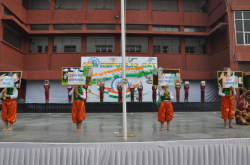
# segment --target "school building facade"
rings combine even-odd
[[[218,70],[226,70],[230,67],[234,70],[244,71],[245,84],[250,84],[247,77],[250,76],[250,0],[126,0],[126,56],[158,57],[158,65],[164,68],[172,68],[181,69],[181,78],[187,80],[209,80],[216,79],[216,74]],[[81,56],[121,56],[120,39],[121,35],[120,24],[120,0],[0,0],[0,13],[1,17],[0,28],[0,71],[23,71],[22,87],[19,91],[19,98],[25,98],[26,86],[26,82],[30,80],[61,80],[61,67],[79,67],[81,63]]]

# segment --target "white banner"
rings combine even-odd
[[[122,82],[121,70],[117,70],[115,74],[113,71],[122,67],[122,57],[81,57],[81,67],[92,63],[93,71],[94,74],[98,76],[95,78],[97,83],[93,83],[89,88],[93,93],[99,94],[99,88],[100,80],[105,80],[105,87],[104,102],[114,102],[118,101],[117,96],[118,96],[117,89],[118,82]],[[152,102],[152,73],[147,73],[155,67],[157,68],[157,57],[127,57],[126,60],[127,74],[128,84],[128,88],[130,83],[134,83],[136,88],[141,81],[143,85],[143,102]],[[97,98],[89,97],[88,102],[97,102]],[[138,92],[135,88],[135,102],[138,102]],[[127,91],[127,100],[130,101],[130,93],[129,88]],[[137,69],[143,65],[143,70]],[[103,76],[103,71],[105,73]]]

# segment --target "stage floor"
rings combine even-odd
[[[104,142],[123,142],[123,137],[115,137],[114,132],[122,132],[122,114],[118,113],[109,113],[105,114],[101,113],[87,113],[85,122],[83,120],[82,132],[78,133],[74,132],[75,128],[75,124],[72,122],[70,113],[54,113],[50,114],[34,113],[17,113],[17,121],[14,125],[14,131],[11,132],[7,131],[0,131],[0,142],[45,142],[68,143],[81,143]],[[223,125],[224,121],[220,117],[220,112],[175,112],[173,121],[169,124],[172,131],[167,131],[167,125],[165,124],[164,131],[160,131],[160,124],[157,120],[157,112],[152,112],[150,113],[136,113],[128,114],[127,117],[128,133],[135,133],[137,137],[128,137],[128,142],[162,141],[190,140],[195,139],[213,139],[236,138],[249,138],[250,136],[249,126],[241,125],[236,125],[234,120],[233,123],[237,129],[224,129]],[[1,130],[5,124],[1,121]]]

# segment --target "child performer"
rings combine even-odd
[[[71,111],[72,115],[72,120],[75,124],[76,122],[76,127],[77,129],[73,132],[81,132],[82,121],[85,120],[86,116],[84,101],[82,100],[86,99],[86,91],[83,87],[79,86],[75,86],[71,91],[69,94],[70,95],[74,94],[74,100],[73,102]]]
[[[118,88],[118,102],[122,102],[122,86],[121,86],[116,87]]]
[[[1,116],[2,114],[2,120],[3,120],[5,124],[5,128],[1,131],[12,131],[13,129],[13,123],[16,122],[17,110],[17,104],[16,99],[18,96],[18,90],[15,88],[6,88],[8,89],[3,89],[1,93],[0,94],[0,98],[4,98],[2,104],[2,111]],[[9,128],[8,127],[8,123],[10,123]]]
[[[153,86],[152,87],[152,98],[153,102],[156,102],[156,93],[157,87]]]
[[[178,87],[178,86],[175,87],[176,91],[176,98],[177,102],[180,102],[180,90],[181,86]]]
[[[201,102],[204,102],[205,94],[205,85],[204,87],[201,83]]]
[[[48,80],[45,80],[44,82],[45,96],[45,102],[48,103],[49,101],[49,96],[50,84]]]
[[[161,100],[162,100],[160,106],[158,110],[158,121],[161,122],[161,131],[163,131],[163,126],[164,122],[168,121],[167,122],[167,130],[170,131],[171,131],[170,126],[170,121],[172,121],[173,117],[173,108],[170,100],[173,100],[173,96],[171,92],[169,91],[168,90],[168,86],[164,86],[163,88],[162,86],[162,91],[160,92]]]
[[[189,90],[189,85],[186,85],[185,83],[184,87],[185,95],[184,102],[188,102]]]
[[[101,82],[100,87],[100,102],[103,102],[104,94],[104,82]]]
[[[139,98],[139,102],[142,102],[142,98],[143,86],[141,82],[141,80],[138,87]]]
[[[130,92],[131,98],[131,102],[134,102],[134,84],[132,83],[130,83]]]
[[[231,128],[235,129],[235,128],[232,124],[232,119],[234,119],[234,97],[236,94],[236,92],[234,88],[232,87],[228,88],[219,88],[219,94],[222,98],[221,103],[221,118],[224,119],[224,123],[225,129]],[[227,125],[227,119],[229,119],[229,128]]]

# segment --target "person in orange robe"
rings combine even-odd
[[[170,121],[172,121],[173,117],[173,107],[170,100],[172,100],[174,99],[172,94],[169,90],[166,94],[165,92],[166,88],[168,88],[169,87],[166,86],[162,87],[162,91],[160,93],[161,101],[162,99],[160,106],[158,110],[158,121],[161,122],[161,131],[163,131],[163,126],[164,122],[168,121],[167,122],[167,130],[170,131],[171,131],[170,126]]]
[[[82,100],[86,99],[86,91],[83,87],[79,86],[75,86],[71,91],[69,94],[70,95],[74,95],[74,100],[73,102],[71,111],[72,115],[72,120],[75,124],[76,122],[76,128],[75,132],[81,132],[82,121],[85,120],[86,116],[84,101]]]
[[[236,123],[238,124],[245,125],[250,125],[250,116],[247,111],[250,105],[248,102],[249,99],[250,101],[250,94],[248,90],[242,90],[244,91],[238,100],[237,103],[235,114]]]
[[[226,129],[231,128],[235,129],[235,128],[232,124],[232,119],[234,119],[234,97],[236,94],[236,92],[234,88],[230,87],[231,88],[220,88],[219,90],[219,94],[222,98],[221,103],[221,118],[224,119],[224,125]],[[229,128],[227,125],[227,119],[229,119]],[[233,94],[230,94],[231,93]]]
[[[2,106],[2,110],[1,114],[2,116],[2,120],[4,121],[5,127],[2,131],[12,131],[13,129],[13,123],[16,122],[17,110],[17,104],[16,99],[18,96],[18,90],[15,88],[6,88],[8,89],[3,89],[1,93],[0,94],[0,98],[4,98],[5,97],[7,99],[3,99]],[[8,123],[10,123],[9,128],[8,127]]]

